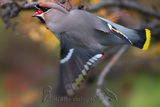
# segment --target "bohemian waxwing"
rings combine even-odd
[[[80,85],[86,76],[88,72],[88,71],[96,61],[102,58],[103,58],[104,50],[106,48],[113,45],[120,45],[125,44],[134,46],[139,48],[143,50],[147,50],[149,46],[150,42],[151,35],[150,30],[147,29],[143,30],[135,30],[129,29],[119,25],[100,17],[98,17],[84,10],[76,9],[73,10],[69,12],[66,9],[59,5],[55,3],[51,2],[44,2],[34,6],[39,10],[32,16],[34,17],[38,17],[41,21],[45,23],[48,28],[57,38],[60,41],[61,45],[60,69],[59,86],[59,91],[58,91],[60,95],[73,95]]]

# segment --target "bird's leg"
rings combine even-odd
[[[71,0],[66,0],[66,3],[64,8],[68,10],[69,11],[73,10],[72,9],[72,7]],[[67,7],[70,6],[70,8]]]
[[[68,0],[66,0],[65,8],[68,8]]]
[[[84,6],[85,6],[85,2],[82,0],[80,0]]]
[[[61,5],[62,4],[65,4],[66,2],[66,0],[60,0]]]
[[[53,1],[57,4],[59,4],[59,0],[55,0]]]
[[[70,10],[71,12],[72,8],[71,0],[68,0],[68,4],[70,5]]]
[[[66,5],[62,4],[59,2],[57,2],[57,0],[55,0],[56,2],[55,3],[66,9],[68,12],[69,10],[69,9]]]
[[[54,0],[56,4],[60,5],[61,6],[67,10],[70,11],[72,10],[72,7],[71,0]],[[70,6],[70,8],[67,7]],[[65,6],[64,4],[65,2]]]
[[[89,8],[89,7],[90,6],[86,5],[86,10],[90,9]],[[89,0],[88,0],[86,4],[87,4],[91,1]]]

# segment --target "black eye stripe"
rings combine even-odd
[[[41,12],[45,12],[49,10],[51,8],[45,8],[41,7],[38,5],[35,6],[43,11]]]
[[[45,12],[49,10],[51,8],[39,8],[44,12]]]
[[[39,4],[35,6],[38,8],[40,8]]]

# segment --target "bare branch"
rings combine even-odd
[[[0,2],[0,7],[2,7],[5,9],[1,11],[1,15],[2,19],[3,20],[5,24],[5,28],[7,28],[11,27],[13,29],[14,33],[18,34],[17,33],[17,32],[15,28],[15,27],[17,24],[17,22],[16,22],[12,24],[10,21],[11,18],[16,17],[18,16],[20,11],[22,10],[34,8],[32,6],[32,4],[28,4],[27,2],[23,0],[21,5],[17,3],[19,2],[16,0],[12,0],[14,1],[10,1]]]
[[[129,46],[124,45],[126,46],[122,46],[120,49],[113,57],[102,71],[99,76],[97,83],[97,87],[96,92],[97,97],[99,98],[106,107],[112,107],[109,101],[110,98],[106,96],[103,95],[101,90],[105,77],[116,62],[125,51],[128,47]]]
[[[149,16],[157,18],[160,18],[160,12],[156,11],[154,10],[156,9],[149,9],[133,1],[121,1],[115,0],[117,1],[110,0],[112,1],[104,1],[96,5],[90,6],[89,10],[90,12],[94,12],[100,9],[100,8],[109,7],[120,7],[129,9],[138,11],[140,13],[148,16],[149,18]]]
[[[96,11],[101,8],[106,7],[114,7],[112,6],[118,7],[125,8],[138,11],[138,12],[147,15],[144,17],[151,17],[160,18],[160,12],[156,9],[157,10],[153,9],[149,9],[145,7],[138,4],[137,2],[133,1],[107,1],[101,0],[101,3],[100,3],[96,5],[90,6],[89,10],[88,11],[92,12]],[[30,9],[34,10],[35,9],[31,6],[34,4],[37,4],[37,2],[33,2],[32,4],[28,4],[26,0],[21,0],[22,2],[22,4],[18,4],[18,0],[14,0],[10,1],[6,1],[4,2],[0,1],[0,7],[3,7],[4,9],[3,11],[2,9],[1,16],[5,24],[6,28],[11,27],[15,29],[13,25],[15,25],[9,22],[10,18],[17,17],[20,11],[25,10],[32,10]],[[62,1],[63,2],[69,1],[71,0],[55,0],[60,2]],[[157,22],[152,22],[152,25],[157,25]],[[152,26],[151,29],[155,29],[156,28]],[[145,27],[150,28],[150,24],[149,26],[145,26]],[[154,33],[156,36],[158,32],[155,32],[157,33]],[[61,5],[63,5],[62,3]]]

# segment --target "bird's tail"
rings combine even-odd
[[[124,44],[128,44],[139,48],[143,50],[147,50],[149,46],[151,37],[151,31],[148,29],[143,29],[139,30],[129,29],[117,24],[103,18],[99,17],[102,21],[104,21],[108,28],[109,28],[110,32],[110,33],[115,35],[120,39],[122,40]],[[113,44],[119,44],[117,43],[121,44],[119,43],[121,42],[117,41]]]
[[[135,37],[132,37],[129,35],[131,34],[127,35],[131,37],[129,37],[127,38],[130,38],[131,41],[133,46],[137,47],[143,50],[147,50],[150,44],[151,34],[150,30],[148,29],[144,29],[146,30],[134,30],[135,34]]]
[[[148,29],[135,30],[131,29],[125,28],[125,31],[121,30],[123,31],[120,31],[116,29],[113,28],[113,33],[117,36],[127,44],[137,47],[143,50],[147,50],[150,44],[151,34],[150,30]]]

